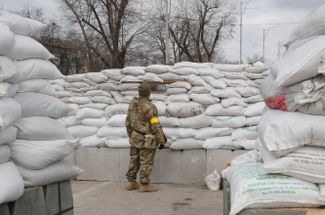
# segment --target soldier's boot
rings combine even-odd
[[[154,192],[158,191],[158,186],[157,186],[150,184],[141,184],[140,183],[139,192]]]
[[[129,190],[138,190],[139,188],[139,184],[135,182],[131,181],[130,180],[127,184],[126,189]]]

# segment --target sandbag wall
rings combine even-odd
[[[146,67],[126,67],[122,69],[110,69],[95,73],[80,74],[67,76],[60,80],[51,81],[58,90],[57,96],[75,110],[68,114],[71,115],[60,120],[76,138],[81,138],[82,146],[105,146],[113,148],[120,148],[129,147],[125,125],[125,121],[128,105],[132,98],[137,95],[137,88],[140,81],[149,81],[158,83],[158,88],[166,89],[152,92],[151,99],[158,109],[161,123],[167,136],[170,148],[175,150],[198,149],[202,148],[209,149],[236,149],[241,148],[250,149],[255,148],[255,141],[257,137],[256,126],[259,121],[260,115],[265,105],[259,91],[260,83],[269,73],[265,65],[259,62],[252,65],[226,65],[222,64],[181,62],[173,66],[159,65],[153,65]]]
[[[0,10],[0,115],[0,204],[18,199],[24,193],[24,187],[38,186],[69,179],[81,173],[80,169],[67,163],[61,162],[67,155],[71,153],[78,144],[63,125],[56,121],[72,110],[67,105],[57,98],[55,90],[48,80],[62,78],[61,72],[48,60],[54,57],[44,46],[31,37],[42,29],[44,25],[36,21],[22,17]]]

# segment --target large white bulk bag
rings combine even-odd
[[[325,150],[324,148],[314,147],[303,147],[295,151],[290,153],[283,157],[276,158],[259,142],[257,146],[260,152],[263,159],[263,169],[268,173],[280,173],[286,175],[292,176],[299,179],[313,183],[325,183],[325,167],[324,169]]]
[[[0,11],[0,23],[2,23],[6,25],[10,28],[10,30],[16,34],[27,35],[32,36],[38,33],[47,26],[35,20],[27,18],[11,13],[1,10]]]
[[[325,129],[324,125],[325,121],[325,117],[321,116],[305,114],[297,112],[286,112],[275,110],[269,109],[263,114],[258,127],[258,131],[259,137],[261,141],[272,154],[277,157],[279,156],[283,156],[300,148],[305,145],[312,146],[325,146]]]
[[[194,137],[197,139],[204,140],[215,137],[228,136],[230,135],[233,129],[231,128],[217,128],[205,127],[207,128],[202,128],[195,131]]]
[[[104,117],[100,118],[90,118],[82,119],[81,121],[81,125],[87,126],[100,127],[104,126],[107,122],[107,119]]]
[[[272,69],[272,73],[276,76],[275,86],[286,86],[309,79],[315,76],[319,73],[319,66],[323,66],[323,57],[325,50],[325,36],[319,36],[306,39],[302,41],[298,41],[292,44],[287,50],[284,56],[280,59],[279,63],[275,65]]]
[[[57,182],[68,180],[74,178],[83,172],[83,170],[76,166],[72,165],[67,161],[63,160],[55,163],[43,169],[37,170],[32,170],[19,166],[17,166],[19,171],[22,176],[24,180],[25,187],[41,186]]]
[[[85,77],[96,83],[100,83],[104,82],[108,80],[108,77],[102,73],[98,72],[96,73],[87,73],[86,72]]]
[[[32,79],[34,80],[29,80],[19,83],[19,87],[18,92],[24,93],[22,92],[34,92],[48,95],[52,96],[56,96],[56,92],[53,86],[50,84],[48,80],[40,79]]]
[[[216,116],[211,123],[211,126],[215,128],[226,128],[224,127],[233,128],[238,128],[243,127],[246,123],[246,117],[244,116],[232,116],[234,117],[226,116]]]
[[[195,130],[190,128],[164,128],[163,130],[167,138],[175,140],[176,139],[182,139],[193,138],[195,134]]]
[[[161,116],[163,117],[159,117],[159,121],[161,125],[161,126],[166,127],[180,127],[179,118],[175,117],[167,117]]]
[[[209,150],[210,149],[233,149],[235,147],[232,143],[232,141],[231,136],[225,136],[221,137],[215,137],[206,139],[203,144],[202,147]]]
[[[0,165],[2,164],[10,161],[11,153],[10,149],[8,145],[1,145],[0,148]]]
[[[48,117],[33,116],[35,117],[28,117],[19,119],[15,124],[15,126],[18,130],[17,137],[18,139],[29,140],[36,140],[43,141],[48,140],[73,139],[73,138],[66,128],[60,123],[56,120]]]
[[[18,199],[23,195],[24,191],[24,183],[22,178],[17,168],[14,163],[10,162],[0,164],[0,182],[1,186],[0,191],[0,204],[9,202],[14,201]]]
[[[241,97],[239,93],[238,94],[234,88],[227,88],[225,89],[218,89],[212,90],[211,95],[212,95],[218,98],[239,98]]]
[[[244,99],[240,98],[232,97],[234,98],[230,98],[222,99],[221,103],[224,108],[227,108],[231,106],[240,106],[245,107],[248,105],[242,100]]]
[[[200,104],[193,102],[184,103],[178,102],[174,102],[176,103],[171,103],[167,105],[167,115],[169,116],[184,117],[188,117],[198,115],[204,112],[204,107]]]
[[[81,120],[87,118],[100,118],[104,116],[104,111],[91,108],[84,108],[80,109],[77,113],[76,118],[77,116],[77,119]]]
[[[69,127],[80,124],[80,121],[75,117],[77,116],[68,116],[58,119],[58,122],[62,123],[65,127]]]
[[[168,88],[166,91],[166,95],[172,95],[185,94],[187,91],[187,89],[183,88]]]
[[[97,147],[104,146],[105,144],[106,138],[100,138],[96,136],[98,135],[91,135],[93,136],[84,137],[86,138],[81,138],[80,141],[81,146],[86,147]]]
[[[179,127],[186,128],[200,128],[209,127],[211,124],[214,118],[214,117],[209,116],[202,114],[199,115],[191,117],[181,118],[179,120]]]
[[[15,43],[15,38],[13,32],[10,31],[9,27],[5,25],[0,22],[0,55],[7,55],[7,54],[13,47]]]
[[[96,134],[99,128],[97,127],[89,126],[79,125],[75,125],[77,126],[72,126],[68,128],[68,130],[73,137],[77,138],[81,138],[94,135]]]
[[[68,155],[73,152],[73,151],[78,145],[77,140],[64,140],[42,141],[36,141],[16,140],[15,142],[10,144],[11,156],[15,163],[23,167],[30,169],[41,169],[46,167],[51,164],[61,160]]]
[[[198,75],[199,73],[197,69],[190,67],[182,67],[180,68],[173,68],[169,70],[169,72],[174,73],[178,75],[184,76],[185,75],[189,75],[193,74],[194,75]]]
[[[158,74],[160,74],[168,72],[171,67],[172,66],[167,65],[153,64],[155,65],[151,65],[145,68],[144,70],[147,72]]]
[[[9,58],[4,56],[0,56],[0,80],[1,82],[7,80],[14,83],[18,82],[18,70],[16,62],[13,61]],[[13,80],[8,80],[11,79]]]
[[[125,127],[125,124],[127,115],[125,114],[117,114],[119,115],[115,115],[110,118],[107,122],[107,125],[113,127]]]
[[[180,102],[188,102],[190,101],[190,97],[186,94],[181,94],[177,95],[171,95],[167,97],[165,102],[167,103]]]
[[[124,138],[128,137],[126,128],[124,127],[114,127],[104,126],[100,128],[97,133],[97,136],[101,138],[113,139]]]
[[[234,88],[236,92],[240,94],[241,96],[246,98],[249,97],[255,96],[260,94],[260,92],[258,88],[252,87],[238,87]]]
[[[260,102],[258,103],[249,105],[246,109],[245,114],[244,112],[245,116],[254,116],[261,115],[265,107],[265,103],[264,102]]]
[[[21,106],[22,113],[22,117],[37,116],[46,116],[54,118],[60,118],[68,114],[72,109],[58,98],[50,96],[44,94],[29,92],[25,92],[27,93],[18,93],[14,98]]]
[[[14,99],[8,98],[1,98],[0,101],[0,129],[3,129],[11,125],[17,121],[21,116],[21,107]]]
[[[7,82],[3,82],[1,83],[0,81],[0,97],[11,97],[15,96],[15,95],[17,92],[19,88],[19,85],[17,84],[11,84]]]
[[[247,162],[237,165],[231,165],[225,173],[225,175],[230,184],[231,190],[231,208],[230,215],[235,215],[246,208],[276,208],[285,207],[283,208],[292,207],[317,207],[324,204],[323,202],[318,200],[320,193],[317,185],[291,177],[278,174],[265,174],[265,173],[262,167],[262,163]]]
[[[10,51],[7,56],[15,60],[19,60],[34,59],[32,58],[47,60],[54,58],[54,56],[41,44],[32,38],[27,36],[19,35],[15,34],[15,42],[14,46]]]
[[[109,105],[105,110],[105,116],[109,118],[110,117],[116,114],[126,114],[128,110],[128,106],[130,105],[127,104],[112,104],[114,105]]]
[[[206,115],[217,116],[240,116],[244,114],[245,108],[241,106],[231,106],[227,108],[225,108],[220,104],[214,104],[216,105],[211,105],[206,109],[205,113]]]
[[[0,133],[0,145],[7,144],[9,144],[15,141],[16,140],[17,132],[17,128],[13,126],[11,126],[1,130]]]
[[[232,140],[256,140],[258,138],[258,134],[256,130],[257,130],[256,127],[242,127],[244,128],[239,128],[234,130],[232,133]]]
[[[209,105],[215,104],[221,101],[220,100],[220,99],[213,96],[209,94],[198,94],[192,93],[194,94],[190,94],[190,99],[191,97],[192,101],[206,106]]]
[[[178,139],[175,141],[170,145],[170,149],[175,150],[186,150],[201,149],[202,147],[203,142],[204,141],[191,138],[187,138],[189,139]]]
[[[167,88],[184,88],[188,90],[192,88],[190,87],[192,87],[190,83],[183,81],[177,81],[171,84],[169,84],[168,83]]]
[[[121,74],[130,75],[136,76],[140,75],[144,75],[145,73],[144,69],[145,67],[129,66],[128,67],[124,67],[121,71]]]
[[[108,139],[105,143],[107,147],[112,148],[130,148],[131,144],[130,146],[129,139],[127,138],[122,138],[118,139]]]
[[[154,101],[153,103],[156,107],[158,111],[158,114],[159,116],[167,114],[166,113],[166,106],[164,102],[158,101]]]
[[[112,79],[116,81],[120,81],[121,77],[122,79],[121,69],[108,69],[100,71],[110,79]]]

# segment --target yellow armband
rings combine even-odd
[[[150,119],[150,124],[155,124],[159,122],[158,117],[154,117]]]

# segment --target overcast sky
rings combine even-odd
[[[265,29],[267,33],[265,46],[266,51],[265,58],[273,61],[277,59],[278,42],[282,43],[287,41],[289,34],[296,25],[293,23],[298,23],[309,13],[316,8],[325,3],[325,0],[243,0],[243,2],[249,2],[246,6],[243,16],[243,56],[244,60],[248,57],[255,54],[262,55],[263,51],[262,47],[263,41],[263,29]],[[60,13],[59,0],[0,0],[0,6],[7,10],[17,10],[27,5],[45,8],[44,9],[46,16],[53,18],[58,18]],[[225,57],[230,60],[234,61],[239,59],[239,27],[237,26],[233,38],[224,42],[222,46],[224,50]],[[240,0],[226,0],[231,1],[239,8]],[[239,17],[237,23],[239,25]]]

